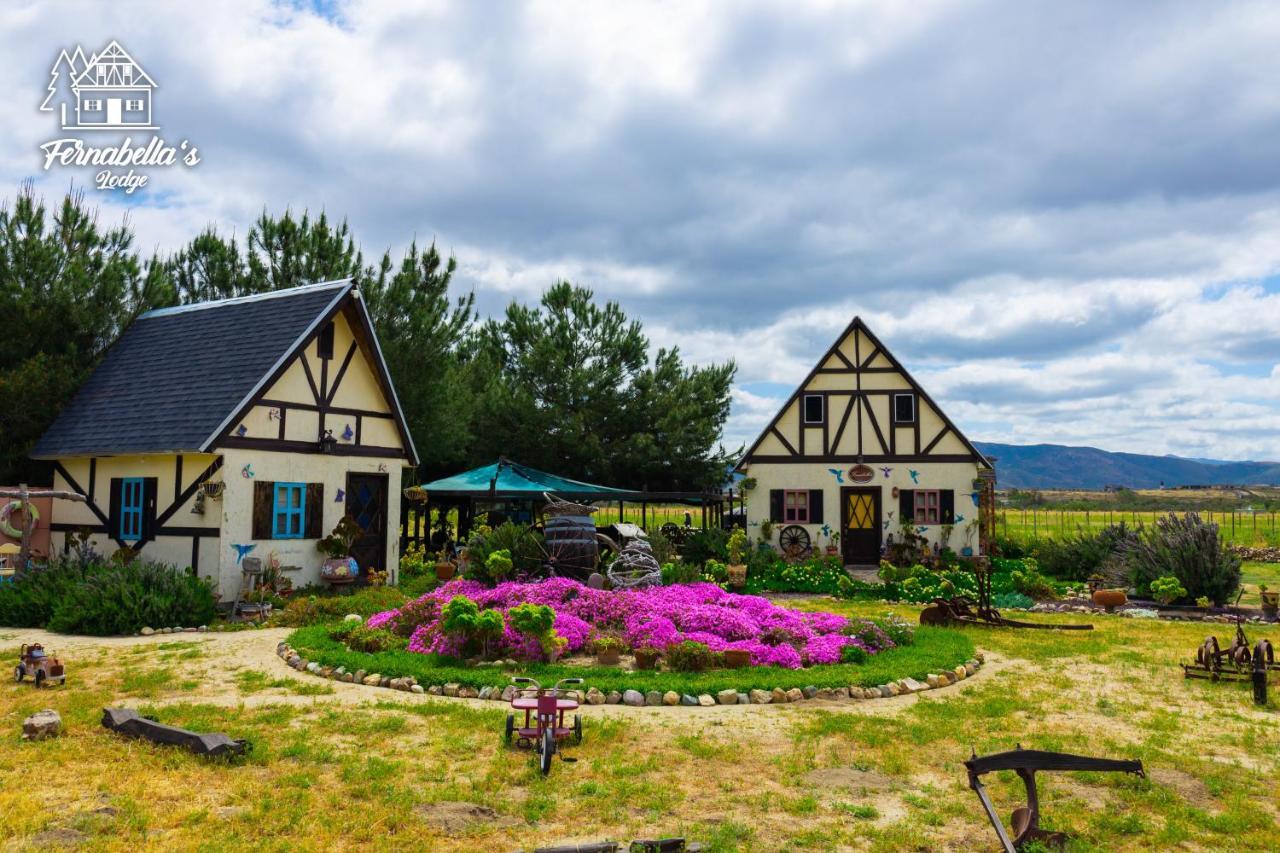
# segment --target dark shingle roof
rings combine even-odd
[[[336,300],[346,295],[352,286],[349,280],[301,287],[260,295],[147,312],[131,325],[108,352],[103,361],[38,442],[31,455],[37,459],[64,456],[200,450],[244,400]]]

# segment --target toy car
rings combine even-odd
[[[19,662],[15,668],[15,681],[22,682],[26,676],[31,675],[37,689],[47,683],[55,682],[65,684],[66,675],[64,667],[56,656],[48,656],[40,644],[21,645]]]

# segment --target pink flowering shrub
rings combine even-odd
[[[871,655],[895,646],[887,634],[870,620],[851,620],[839,614],[797,611],[778,606],[760,596],[732,594],[712,583],[701,583],[614,591],[596,590],[565,577],[532,582],[504,582],[490,589],[472,580],[453,580],[401,608],[372,615],[366,623],[369,627],[389,629],[409,637],[409,651],[457,657],[461,652],[462,640],[441,630],[440,610],[455,595],[465,595],[482,608],[504,613],[523,603],[548,605],[555,611],[554,632],[565,640],[565,654],[587,650],[592,637],[603,632],[620,635],[632,648],[646,646],[664,650],[687,640],[701,643],[717,653],[732,649],[748,651],[753,665],[792,668],[840,663],[844,647],[853,645]],[[536,638],[525,636],[507,624],[501,637],[491,643],[497,655],[534,660],[542,658],[545,651]]]

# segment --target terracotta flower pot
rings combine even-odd
[[[1103,607],[1106,611],[1111,612],[1115,607],[1123,605],[1127,602],[1127,595],[1124,589],[1099,589],[1093,592],[1092,600],[1095,605]]]
[[[605,666],[616,666],[619,662],[619,650],[615,649],[609,649],[596,652],[596,659],[598,665]]]
[[[435,569],[438,580],[444,582],[452,579],[456,572],[456,567],[453,563],[447,562],[441,562],[436,564]]]
[[[742,649],[730,649],[723,652],[726,667],[733,669],[743,668],[750,665],[750,652]]]
[[[659,653],[655,650],[636,650],[635,655],[636,669],[648,670],[655,669]]]
[[[729,583],[736,588],[744,586],[746,582],[747,568],[745,565],[737,564],[731,564],[726,567]]]

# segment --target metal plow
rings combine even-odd
[[[1243,627],[1243,617],[1237,612],[1236,634],[1230,646],[1222,649],[1216,636],[1210,636],[1197,649],[1194,663],[1183,663],[1184,677],[1217,681],[1252,682],[1254,701],[1260,705],[1266,705],[1269,674],[1280,670],[1276,662],[1274,649],[1270,640],[1263,638],[1251,648]]]
[[[1036,777],[1038,771],[1068,771],[1123,772],[1145,777],[1142,761],[1106,759],[1051,751],[1025,750],[1019,746],[1015,750],[978,757],[975,752],[965,763],[970,788],[977,793],[983,808],[997,835],[1005,853],[1015,853],[1034,841],[1045,846],[1062,847],[1067,837],[1065,833],[1041,829],[1039,825],[1040,813]],[[1015,808],[1011,815],[1012,837],[1001,822],[981,780],[982,775],[1000,770],[1012,770],[1023,780],[1027,795],[1027,804]]]

